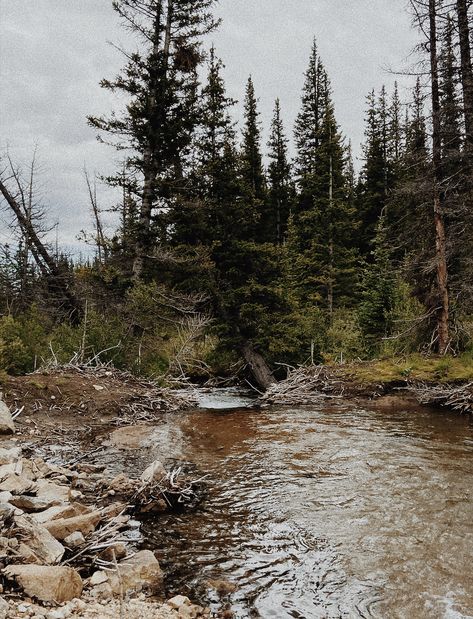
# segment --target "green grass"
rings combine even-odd
[[[468,381],[473,380],[473,358],[468,354],[456,357],[449,356],[443,357],[413,355],[402,358],[391,358],[350,364],[341,369],[351,376],[354,380],[364,383],[390,382],[405,379],[433,382],[439,382]]]

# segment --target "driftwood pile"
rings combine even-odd
[[[287,378],[283,381],[271,385],[268,389],[261,397],[259,401],[263,406],[270,405],[285,405],[289,406],[300,405],[309,405],[315,402],[328,399],[342,397],[344,393],[344,381],[337,377],[331,369],[324,366],[319,366],[312,365],[305,367],[301,367],[290,371]]]
[[[381,395],[385,395],[390,389],[415,397],[420,404],[445,407],[464,413],[473,413],[473,381],[466,384],[436,384],[406,381],[402,384],[388,385],[362,384],[352,379],[346,372],[343,374],[332,367],[312,365],[291,370],[285,380],[270,386],[268,390],[258,399],[261,406],[279,405],[286,406],[298,406],[311,405],[331,399],[338,399],[344,396],[357,396],[375,398]]]
[[[410,386],[410,388],[421,404],[445,407],[465,413],[473,413],[473,382],[462,385],[443,384],[439,385],[430,385],[422,383]]]

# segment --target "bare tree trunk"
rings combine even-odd
[[[28,275],[30,251],[30,240],[28,235],[23,234],[23,244],[24,242],[21,270],[21,279],[20,288],[21,305],[26,307],[28,290]],[[26,201],[24,204],[24,210],[25,216],[32,226],[33,216],[33,206],[35,177],[36,147],[35,149],[30,166],[29,182],[28,187],[28,193]]]
[[[463,97],[466,137],[467,147],[470,152],[473,148],[473,76],[470,41],[470,31],[468,19],[468,4],[467,0],[457,0],[456,4],[461,62],[461,78]]]
[[[16,218],[24,236],[28,238],[32,253],[42,273],[48,277],[50,288],[58,292],[61,297],[62,303],[68,314],[68,317],[71,323],[76,324],[80,322],[82,315],[82,306],[69,287],[64,273],[59,267],[57,263],[51,256],[39,237],[30,219],[26,216],[21,207],[0,179],[0,192],[13,212]]]
[[[99,270],[102,265],[107,252],[105,240],[97,199],[96,182],[94,178],[93,188],[87,172],[85,169],[84,174],[86,181],[89,194],[89,197],[93,214],[96,231],[95,240],[98,252]]]
[[[435,235],[435,243],[438,293],[440,306],[437,315],[438,352],[443,355],[447,352],[449,345],[449,309],[448,276],[446,253],[446,242],[443,209],[443,198],[441,189],[442,177],[441,130],[437,42],[437,23],[436,0],[429,0],[429,33],[430,55],[431,85],[433,142],[432,146],[433,168],[433,204]]]
[[[333,182],[333,156],[330,150],[329,190],[329,267],[328,290],[328,307],[330,320],[332,323],[333,315],[334,284],[334,251],[333,228]],[[330,125],[330,149],[332,145],[332,128]]]
[[[259,387],[265,390],[272,384],[277,382],[266,362],[260,353],[256,351],[250,342],[246,341],[241,348],[242,356],[248,364],[251,370],[253,376]]]

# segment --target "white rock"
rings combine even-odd
[[[0,447],[0,465],[16,463],[20,459],[22,451],[20,447],[12,447],[8,448]]]
[[[18,612],[22,613],[26,613],[29,611],[30,607],[30,605],[28,604],[19,604],[17,607]]]
[[[75,611],[83,611],[85,610],[87,605],[84,601],[79,598],[74,598],[69,604],[70,607]]]
[[[15,509],[8,503],[0,503],[0,521],[5,521],[9,519],[13,516]]]
[[[69,493],[69,498],[74,501],[84,498],[84,496],[80,491],[76,490],[70,490]]]
[[[177,610],[181,608],[183,606],[187,606],[191,605],[191,602],[189,598],[185,596],[181,595],[177,595],[166,602],[166,604],[172,608]]]
[[[2,464],[0,467],[0,480],[3,480],[2,481],[10,475],[14,474],[16,471],[16,462],[10,462],[12,463]]]
[[[0,398],[0,434],[12,434],[15,432],[15,428],[11,414],[9,409],[7,405]]]
[[[45,510],[49,508],[54,501],[55,500],[47,499],[41,497],[25,495],[18,495],[13,497],[10,501],[11,504],[18,508],[28,512],[37,512]]]
[[[69,518],[93,511],[88,508],[79,504],[63,504],[54,506],[44,511],[38,513],[32,514],[32,518],[41,524],[61,518]]]
[[[106,572],[105,571],[97,570],[99,571],[95,571],[91,578],[90,577],[89,584],[92,586],[96,586],[108,581],[108,576]]]
[[[85,539],[83,535],[80,531],[76,531],[68,536],[64,539],[64,542],[68,548],[77,548],[85,544]]]
[[[9,609],[9,605],[3,597],[0,597],[0,619],[6,619],[8,615]]]
[[[94,531],[99,522],[103,519],[103,514],[99,509],[93,512],[69,518],[59,518],[44,524],[44,526],[51,534],[55,538],[59,540],[63,540],[70,535],[78,531],[82,533],[85,536]]]
[[[36,495],[45,500],[49,500],[54,505],[59,505],[63,503],[67,503],[69,499],[69,486],[57,484],[51,481],[44,479],[39,479],[37,482],[37,488]]]
[[[123,591],[125,594],[130,591],[139,592],[145,590],[153,594],[160,592],[163,586],[163,574],[156,558],[152,552],[148,550],[142,550],[130,558],[124,560],[118,565],[119,576],[115,571],[109,574],[109,583],[114,593],[118,595]]]
[[[2,480],[0,484],[0,491],[7,491],[17,495],[24,494],[31,492],[36,490],[36,486],[34,482],[25,476],[19,475],[12,473]]]
[[[60,561],[65,551],[64,547],[43,527],[28,516],[22,515],[15,518],[14,523],[20,531],[21,541],[19,552],[29,560],[32,559],[31,552],[35,556],[38,562],[50,565],[57,563]]]
[[[89,594],[94,598],[100,603],[104,604],[113,598],[113,592],[109,582],[105,582],[92,588]]]
[[[167,473],[163,465],[160,461],[156,460],[145,469],[142,474],[140,478],[143,483],[157,483],[161,481],[165,477]]]
[[[48,619],[67,619],[71,614],[71,609],[66,606],[59,608],[53,610],[48,613],[47,618]]]

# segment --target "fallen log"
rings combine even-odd
[[[241,352],[243,357],[250,369],[252,375],[260,388],[265,392],[269,387],[277,382],[265,360],[261,354],[257,351],[256,351],[251,342],[245,341],[241,347]]]

